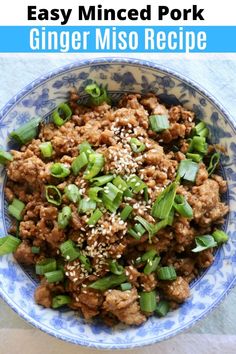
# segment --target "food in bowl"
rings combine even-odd
[[[208,129],[204,122],[195,122],[195,114],[179,105],[167,107],[152,93],[146,95],[134,94],[125,94],[117,104],[112,104],[106,90],[95,83],[84,88],[89,95],[88,105],[79,104],[77,92],[71,92],[69,102],[62,104],[52,113],[52,123],[44,123],[35,118],[10,134],[21,144],[20,151],[1,152],[1,162],[5,164],[8,178],[5,193],[9,206],[9,214],[18,221],[10,228],[10,235],[1,239],[0,254],[13,252],[17,261],[28,266],[35,266],[35,270],[40,279],[40,283],[35,292],[35,301],[42,306],[56,308],[66,305],[75,310],[80,310],[86,320],[98,316],[111,325],[119,321],[129,325],[140,325],[151,315],[164,316],[169,310],[177,307],[190,296],[189,283],[196,278],[201,270],[210,266],[214,258],[213,249],[229,238],[220,228],[229,209],[221,199],[221,194],[226,191],[226,183],[217,172],[220,154],[216,147],[207,143]]]

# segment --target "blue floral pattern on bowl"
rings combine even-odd
[[[222,169],[229,186],[226,199],[231,209],[224,226],[230,237],[230,241],[218,250],[213,265],[202,274],[191,286],[191,297],[178,309],[169,313],[165,318],[160,319],[153,316],[140,327],[127,327],[123,325],[119,325],[112,329],[97,321],[88,323],[77,314],[72,311],[57,311],[43,308],[35,304],[33,295],[36,283],[31,274],[20,266],[11,255],[0,257],[0,293],[3,299],[21,316],[33,325],[58,338],[81,345],[103,349],[114,349],[131,348],[151,344],[168,338],[188,328],[214,308],[224,297],[235,283],[236,275],[236,234],[234,222],[236,215],[236,159],[235,128],[234,122],[217,101],[197,85],[165,68],[161,68],[153,63],[132,59],[104,59],[77,62],[58,69],[34,81],[8,102],[0,114],[0,130],[1,148],[9,149],[8,133],[38,114],[45,119],[59,103],[67,100],[69,90],[75,86],[83,100],[85,86],[93,81],[106,85],[113,99],[118,100],[122,92],[138,92],[145,93],[151,91],[158,95],[166,104],[182,104],[187,108],[195,111],[198,118],[204,120],[210,129],[211,141],[225,147],[227,154],[222,160]],[[0,208],[0,237],[6,234],[9,221],[6,211],[3,189],[6,178],[5,172],[1,169],[0,180],[0,195],[1,199]]]

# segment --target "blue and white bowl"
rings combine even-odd
[[[211,142],[226,147],[227,155],[222,158],[222,172],[228,183],[229,188],[225,198],[230,207],[230,212],[225,222],[224,227],[231,240],[217,251],[213,265],[202,274],[191,286],[191,297],[178,309],[169,313],[165,318],[160,319],[153,316],[145,323],[139,327],[127,327],[120,325],[114,328],[110,328],[99,322],[88,323],[72,311],[57,311],[44,308],[35,304],[33,295],[36,285],[35,279],[14,260],[12,255],[0,257],[0,293],[3,299],[23,318],[36,327],[60,339],[85,346],[103,349],[115,349],[130,348],[147,345],[161,341],[177,334],[193,325],[197,321],[206,315],[219,303],[234,285],[236,278],[236,234],[234,222],[236,215],[236,128],[233,121],[224,109],[215,99],[196,84],[165,68],[161,68],[155,64],[139,60],[117,59],[111,59],[81,61],[56,70],[34,81],[8,102],[0,114],[0,140],[1,148],[8,149],[8,135],[11,131],[35,116],[47,117],[54,108],[60,103],[67,100],[69,90],[74,86],[83,96],[83,90],[86,85],[93,81],[106,85],[113,99],[118,99],[125,92],[135,92],[146,93],[151,91],[155,93],[165,102],[169,104],[181,104],[195,112],[198,118],[206,122],[211,132]],[[0,187],[0,237],[6,235],[9,221],[6,211],[3,189],[6,178],[4,170],[1,170]]]

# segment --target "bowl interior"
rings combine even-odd
[[[158,95],[163,102],[169,105],[180,104],[196,113],[197,118],[205,121],[210,130],[212,143],[223,145],[228,153],[222,157],[222,172],[228,183],[229,188],[225,198],[230,207],[230,211],[224,226],[226,231],[230,236],[230,241],[218,250],[213,265],[202,274],[191,286],[191,297],[177,310],[171,312],[163,319],[152,317],[140,327],[127,327],[120,325],[112,329],[98,322],[87,323],[72,311],[57,311],[43,308],[34,303],[33,293],[37,283],[31,273],[16,263],[11,255],[0,258],[0,294],[15,311],[32,324],[48,333],[65,340],[78,344],[100,348],[129,348],[154,343],[172,336],[189,327],[196,321],[208,313],[224,296],[234,284],[236,273],[236,251],[234,219],[236,215],[236,154],[235,129],[231,120],[227,115],[222,107],[215,103],[215,99],[194,84],[166,69],[159,68],[152,64],[138,60],[128,60],[101,59],[93,61],[76,63],[57,70],[35,81],[24,89],[5,106],[0,115],[0,125],[1,147],[5,149],[12,147],[12,143],[8,139],[8,133],[35,116],[40,116],[46,119],[54,108],[60,103],[67,100],[69,90],[74,86],[78,90],[83,100],[85,86],[94,81],[107,86],[112,99],[116,102],[124,92],[137,92],[142,93],[153,92]],[[0,237],[6,235],[9,224],[4,197],[3,189],[6,178],[5,173],[1,169],[0,186]]]

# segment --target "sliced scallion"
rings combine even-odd
[[[96,209],[96,202],[92,200],[88,199],[84,199],[86,198],[82,199],[81,199],[79,203],[78,212],[80,213],[84,213],[84,214],[92,211]]]
[[[97,280],[89,285],[90,288],[102,291],[106,291],[107,290],[115,287],[120,285],[126,281],[127,280],[127,276],[123,273],[124,274],[118,275],[113,274]]]
[[[130,187],[134,193],[138,193],[143,190],[147,187],[146,185],[137,175],[133,174],[128,177],[127,182],[128,187]]]
[[[104,157],[102,154],[98,153],[91,153],[89,156],[89,163],[84,174],[84,178],[87,180],[90,180],[98,174],[102,169],[104,165]]]
[[[57,268],[57,264],[55,259],[51,258],[46,258],[40,261],[41,262],[36,263],[35,268],[36,274],[41,275],[43,275],[48,272],[55,271]]]
[[[155,310],[156,314],[160,317],[162,317],[166,316],[166,315],[169,311],[170,310],[170,306],[168,302],[164,300],[161,300],[157,305]]]
[[[90,96],[89,101],[89,105],[96,106],[100,105],[105,102],[108,103],[110,103],[110,99],[108,96],[106,89],[101,86],[100,87],[96,84],[90,84],[85,87],[85,92],[89,94]]]
[[[87,141],[82,142],[79,146],[79,150],[81,154],[84,153],[85,153],[87,157],[92,153],[94,152],[89,142]]]
[[[99,187],[104,185],[108,183],[109,182],[110,182],[114,179],[114,175],[104,175],[102,176],[96,177],[91,180],[91,182],[92,182],[94,186],[98,186]]]
[[[193,250],[192,248],[192,252],[196,252],[194,253],[200,252],[207,249],[212,248],[217,246],[217,243],[212,235],[205,235],[196,237],[195,238],[196,247]]]
[[[80,191],[78,187],[74,184],[70,184],[66,186],[64,190],[65,194],[68,199],[74,203],[78,203],[80,201],[81,197]]]
[[[193,161],[189,159],[181,160],[181,161],[179,165],[177,176],[184,179],[185,180],[190,182],[194,182],[196,178],[196,177],[199,167],[198,163],[194,162]]]
[[[153,235],[155,231],[154,230],[154,224],[149,223],[148,221],[140,216],[136,216],[135,219],[136,220],[142,225],[149,234],[149,237],[150,239]]]
[[[13,160],[13,156],[8,152],[3,150],[0,150],[0,164],[3,164],[4,165]]]
[[[24,124],[17,129],[10,133],[10,136],[14,139],[19,143],[22,144],[26,144],[37,136],[38,128],[38,126],[41,120],[40,118],[33,118],[28,122]]]
[[[58,226],[60,229],[64,229],[68,225],[70,220],[72,216],[72,211],[70,207],[68,206],[64,206],[61,211],[58,215]]]
[[[57,295],[53,297],[52,302],[52,308],[56,309],[57,308],[61,307],[70,303],[71,302],[71,298],[67,295]]]
[[[68,240],[64,242],[59,246],[62,256],[68,261],[72,261],[76,259],[80,256],[80,252],[75,248],[75,245],[73,241],[72,240]]]
[[[159,256],[156,256],[156,257],[152,259],[148,259],[143,271],[144,274],[148,275],[152,273],[153,272],[155,272],[161,259]]]
[[[112,184],[114,184],[117,188],[123,192],[128,188],[128,186],[126,182],[119,176],[118,176],[114,178],[112,182]]]
[[[193,130],[194,134],[202,137],[208,137],[209,133],[209,130],[204,122],[203,123],[202,121],[198,123]]]
[[[81,152],[79,156],[78,155],[72,163],[71,166],[72,171],[75,176],[80,172],[80,170],[88,164],[88,160],[87,156],[85,152]]]
[[[122,291],[125,291],[133,289],[132,288],[132,284],[128,282],[121,284],[120,287]]]
[[[40,247],[32,246],[31,249],[32,253],[37,254],[41,253],[40,252]]]
[[[202,156],[200,154],[194,153],[187,153],[186,155],[187,159],[191,159],[193,161],[198,163],[202,161]]]
[[[21,242],[21,240],[17,238],[16,237],[11,235],[8,235],[0,239],[0,256],[11,253],[15,252]]]
[[[229,238],[227,234],[222,230],[215,230],[212,234],[212,235],[214,239],[217,243],[218,244],[224,243],[228,241]]]
[[[142,292],[138,295],[140,295],[140,307],[143,312],[147,312],[151,313],[152,312],[156,309],[157,302],[156,295],[157,297],[156,291],[153,291],[149,292]]]
[[[151,115],[149,118],[150,124],[150,128],[155,132],[161,132],[169,128],[170,127],[168,117],[167,115]]]
[[[25,204],[23,202],[16,198],[14,198],[12,202],[8,207],[8,211],[10,215],[17,219],[19,221],[21,221],[23,216],[22,214],[25,207]]]
[[[213,172],[214,172],[218,165],[220,161],[220,154],[221,153],[218,152],[214,153],[211,157],[208,169],[207,169],[209,177]]]
[[[146,252],[141,256],[141,261],[143,262],[147,262],[145,261],[151,260],[157,255],[157,251],[153,249],[149,250]]]
[[[45,187],[45,192],[46,198],[48,202],[57,206],[59,206],[61,203],[61,197],[62,199],[61,193],[58,188],[53,185],[48,185],[46,186]]]
[[[88,197],[93,201],[100,203],[102,200],[98,197],[99,191],[100,193],[103,189],[100,187],[94,186],[96,187],[91,187],[88,191]]]
[[[60,163],[54,163],[50,168],[50,172],[53,177],[59,178],[63,178],[67,177],[70,173],[70,169],[64,164]]]
[[[72,111],[68,104],[64,103],[62,103],[58,105],[58,106],[52,114],[52,118],[54,123],[58,126],[61,126],[70,119],[72,115]]]
[[[173,206],[176,193],[176,191],[178,184],[175,182],[173,182],[160,193],[152,207],[151,213],[154,218],[164,219],[167,218]]]
[[[123,210],[122,210],[120,214],[120,218],[124,221],[126,221],[132,212],[133,211],[133,207],[129,205],[126,205]]]
[[[194,136],[191,141],[189,147],[188,152],[195,152],[205,155],[207,153],[208,145],[206,142],[206,138],[201,136]]]
[[[124,269],[122,265],[119,265],[117,261],[115,260],[111,260],[109,264],[109,268],[111,272],[112,273],[116,275],[120,275],[124,273]]]
[[[44,274],[46,278],[49,283],[59,282],[63,280],[64,278],[64,272],[61,270],[57,270],[53,271],[47,272]]]
[[[132,152],[138,153],[143,152],[146,148],[145,144],[141,142],[141,141],[136,138],[131,138],[129,142],[132,150],[134,151]]]
[[[159,280],[175,280],[177,277],[175,269],[173,266],[166,266],[157,269],[157,275]]]
[[[176,195],[175,200],[173,205],[175,210],[177,211],[177,213],[184,217],[188,218],[192,218],[193,216],[193,212],[192,208],[189,204],[186,199],[183,195]]]
[[[91,215],[88,221],[87,220],[87,224],[91,226],[95,225],[102,216],[103,214],[100,209],[96,209]]]
[[[51,142],[44,142],[39,145],[39,146],[41,153],[44,158],[49,158],[51,157],[53,152],[53,148]]]

